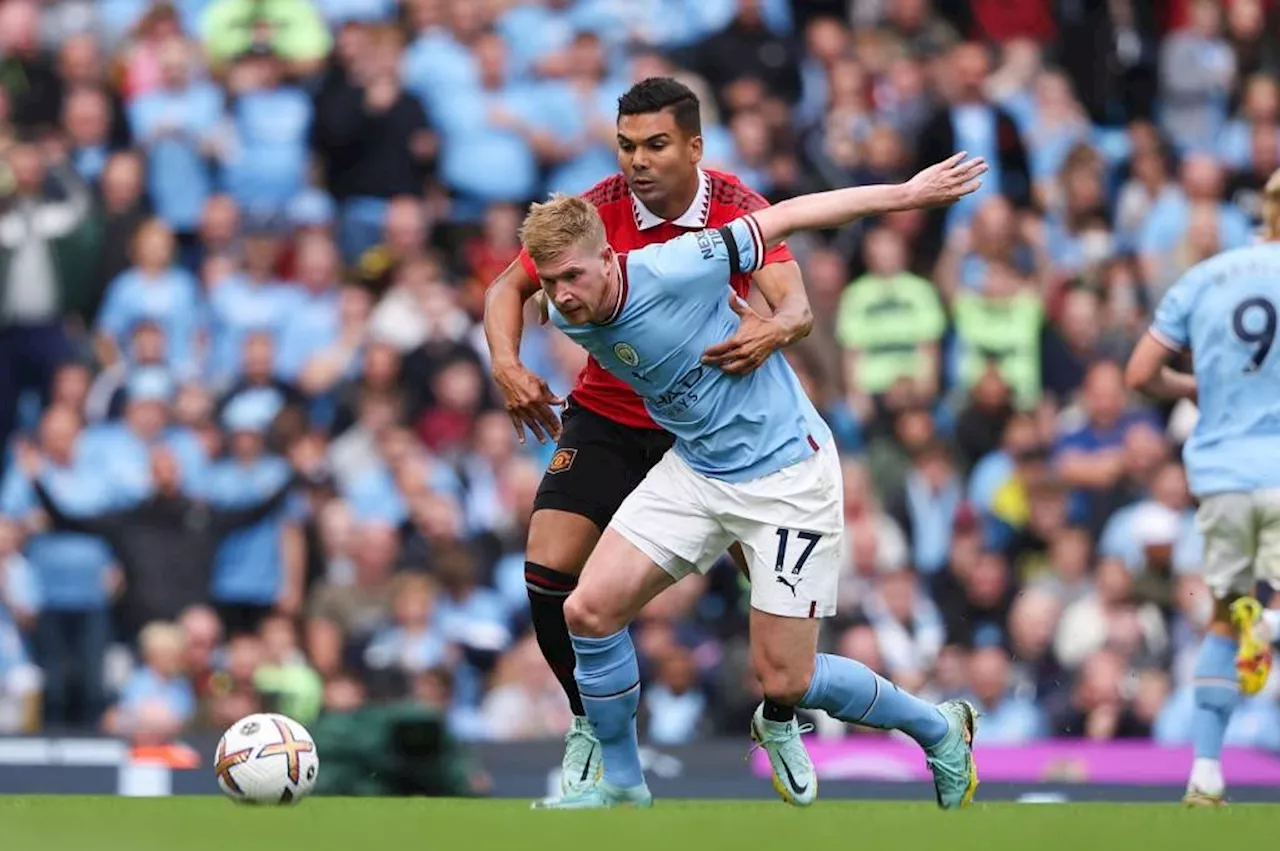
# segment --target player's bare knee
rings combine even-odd
[[[571,634],[587,637],[603,637],[611,635],[626,625],[604,602],[603,598],[588,592],[584,593],[580,587],[568,597],[564,606],[565,621]]]

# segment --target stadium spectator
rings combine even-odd
[[[8,164],[13,182],[13,194],[0,217],[0,357],[6,365],[0,372],[0,445],[6,445],[16,420],[20,398],[29,392],[45,400],[55,371],[71,354],[65,323],[73,317],[83,319],[93,297],[90,291],[96,233],[92,232],[90,191],[67,164],[61,147],[20,143],[8,150]],[[50,182],[62,193],[53,196]]]
[[[152,711],[152,705],[158,705],[157,715],[176,728],[180,728],[194,716],[196,709],[195,694],[182,669],[185,641],[183,630],[174,623],[154,621],[147,624],[140,632],[137,639],[142,663],[122,689],[120,700],[103,718],[103,729],[110,733],[132,735]],[[175,729],[157,737],[162,741],[172,738]]]
[[[917,151],[917,163],[937,162],[944,158],[946,150],[968,150],[972,155],[983,156],[991,167],[982,189],[947,210],[930,212],[921,248],[935,258],[943,244],[945,231],[967,222],[986,199],[994,194],[1004,195],[1016,210],[1025,210],[1031,202],[1031,175],[1026,151],[1014,120],[1005,110],[988,102],[984,92],[984,82],[990,71],[990,57],[981,43],[968,42],[955,46],[947,56],[945,82],[948,105],[934,113],[922,129],[922,140]]]
[[[332,37],[310,0],[215,0],[204,11],[200,23],[206,49],[216,64],[225,64],[255,50],[269,50],[285,60],[290,74],[301,77],[318,69],[332,45]]]
[[[220,151],[222,184],[241,208],[258,212],[283,212],[285,205],[304,189],[308,162],[307,141],[312,119],[312,101],[302,88],[285,80],[283,61],[265,49],[257,49],[241,57],[228,72],[228,88],[234,97],[229,137]]]
[[[928,392],[939,380],[941,366],[939,348],[946,322],[943,307],[935,289],[928,281],[906,271],[906,251],[901,236],[884,227],[867,233],[863,248],[869,272],[848,284],[840,300],[837,335],[845,350],[845,373],[853,377],[857,392],[870,396],[881,395],[901,379],[909,379]]]
[[[352,262],[377,242],[388,214],[388,200],[402,195],[421,196],[428,162],[434,156],[435,144],[421,103],[403,88],[400,68],[401,38],[393,29],[379,29],[371,34],[366,54],[352,59],[360,65],[346,69],[350,77],[323,90],[318,98],[311,140],[325,163],[330,192],[342,206],[340,243],[345,261]]]
[[[39,39],[40,5],[34,0],[18,0],[6,4],[0,10],[0,83],[11,98],[12,121],[20,129],[29,131],[45,129],[56,125],[61,101],[59,94],[59,78],[53,65],[41,51]]]
[[[27,536],[25,549],[42,601],[32,640],[36,659],[46,673],[43,702],[45,723],[55,727],[92,725],[106,708],[104,660],[111,633],[110,601],[119,587],[119,574],[110,550],[101,539],[81,534],[55,532],[47,527],[30,479],[20,464],[14,464],[7,472],[0,493],[0,511],[21,525]],[[94,514],[108,506],[109,492],[84,458],[81,418],[75,409],[54,406],[45,413],[38,432],[38,449],[47,457],[49,468],[44,481],[52,494],[72,511]]]
[[[149,166],[148,187],[151,202],[157,214],[169,224],[180,237],[187,238],[196,230],[204,204],[214,187],[213,176],[208,165],[208,155],[215,153],[221,143],[216,135],[222,125],[225,96],[212,82],[201,80],[195,74],[193,52],[182,38],[173,36],[157,47],[160,83],[155,89],[139,94],[129,104],[130,129],[133,137],[146,154]]]
[[[974,700],[987,722],[984,732],[994,744],[1024,744],[1043,736],[1046,722],[1040,710],[1032,701],[1011,692],[1009,655],[1000,647],[985,647],[974,651],[970,656],[968,676]]]
[[[106,539],[118,559],[124,575],[125,590],[121,602],[124,635],[133,639],[144,624],[159,617],[177,617],[185,607],[208,599],[212,566],[217,549],[226,537],[240,528],[252,526],[278,508],[289,494],[292,477],[269,498],[238,509],[213,509],[183,494],[180,468],[172,452],[163,448],[151,450],[149,459],[156,495],[129,509],[74,517],[67,515],[39,481],[45,474],[41,457],[29,453],[23,461],[26,474],[33,479],[36,494],[54,529],[91,534]]]
[[[190,273],[176,265],[176,245],[173,232],[163,221],[153,219],[138,227],[133,237],[131,254],[133,265],[109,284],[98,318],[98,356],[101,361],[109,365],[124,357],[128,348],[127,339],[141,322],[154,323],[164,336],[166,360],[175,374],[187,377],[196,375],[196,351],[200,320],[199,285]]]

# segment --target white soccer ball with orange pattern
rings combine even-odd
[[[258,713],[241,718],[225,732],[218,745],[214,761],[217,784],[230,798],[240,802],[279,805],[296,803],[309,794],[315,785],[319,769],[318,756],[313,738],[301,724],[283,715],[270,713]]]

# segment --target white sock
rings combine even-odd
[[[1188,791],[1196,791],[1213,796],[1221,796],[1225,790],[1225,784],[1219,760],[1207,758],[1195,758],[1188,786]]]
[[[1272,609],[1263,610],[1262,617],[1262,622],[1265,628],[1269,642],[1274,643],[1280,636],[1280,610]]]

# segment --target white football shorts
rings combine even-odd
[[[710,478],[694,471],[671,449],[618,508],[610,525],[677,580],[695,572],[706,573],[734,541],[741,541],[749,565],[752,608],[785,617],[828,617],[835,614],[844,523],[842,475],[835,443],[830,441],[811,457],[771,474],[747,482],[732,483]]]
[[[1215,494],[1202,499],[1195,519],[1204,541],[1203,577],[1216,599],[1254,593],[1256,581],[1265,581],[1280,590],[1280,490],[1268,490],[1250,493],[1240,492]]]

